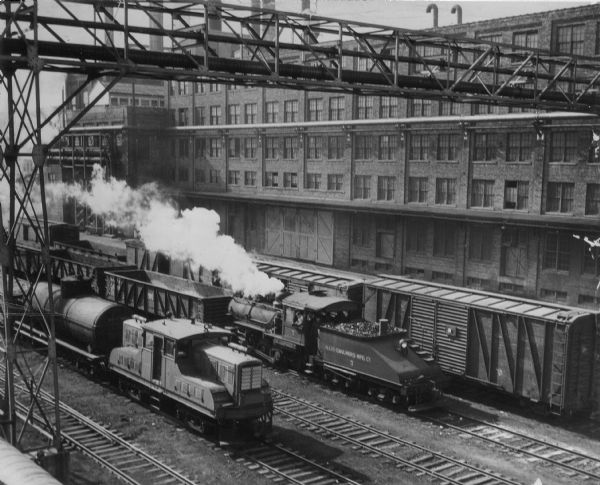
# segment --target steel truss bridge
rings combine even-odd
[[[600,113],[600,59],[570,55],[427,31],[415,31],[365,23],[199,0],[147,1],[123,0],[0,0],[0,96],[7,106],[0,134],[0,182],[8,186],[9,200],[0,198],[5,217],[0,227],[0,263],[4,290],[0,318],[3,323],[2,353],[7,365],[7,388],[4,394],[2,421],[6,439],[19,447],[28,420],[18,429],[15,410],[13,381],[16,373],[23,374],[32,394],[29,417],[35,408],[43,410],[36,397],[43,383],[52,376],[51,385],[58,400],[54,322],[52,310],[45,323],[49,343],[44,364],[35,372],[22,364],[18,357],[19,324],[31,302],[39,276],[23,286],[12,271],[19,220],[27,221],[41,245],[46,275],[51,274],[44,176],[46,153],[75,124],[119,81],[128,78],[224,83],[370,95],[381,95],[515,106],[540,109]],[[81,74],[84,82],[47,115],[43,98],[54,89],[41,86],[47,73]],[[62,111],[95,80],[105,79],[104,88],[65,126],[58,126]],[[53,445],[60,450],[60,426],[56,404]]]

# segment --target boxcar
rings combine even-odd
[[[541,404],[555,414],[569,414],[592,409],[595,396],[595,361],[597,313],[560,305],[391,276],[383,276],[367,283],[365,290],[365,317],[369,319],[387,318],[397,326],[408,330],[412,340],[433,357],[445,372],[489,385],[513,395]]]
[[[363,296],[364,275],[301,263],[262,255],[253,257],[255,263],[259,270],[282,281],[290,292],[305,291],[318,291],[330,296],[346,298],[361,304]]]

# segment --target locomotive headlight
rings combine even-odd
[[[399,342],[399,346],[402,351],[407,351],[408,347],[408,341],[404,339],[401,339]]]

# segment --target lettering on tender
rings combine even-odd
[[[371,357],[363,354],[356,353],[352,351],[327,344],[325,346],[325,350],[357,360],[369,363],[371,362]]]

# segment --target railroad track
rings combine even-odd
[[[124,483],[134,485],[196,485],[194,481],[140,449],[116,433],[95,422],[66,404],[59,402],[62,438],[67,448],[78,450],[111,472]],[[255,442],[244,448],[227,447],[226,452],[234,460],[278,483],[288,483],[298,485],[331,485],[335,484],[359,485],[356,481],[335,470],[331,465],[324,465],[280,444],[265,442]],[[40,396],[41,404],[45,417],[53,424],[53,399],[51,394],[41,390]],[[49,438],[51,437],[49,426],[41,416],[34,414],[32,424],[35,429]],[[26,418],[27,406],[21,402],[17,402],[17,416],[21,419]],[[26,388],[15,384],[15,390],[24,397],[28,396]],[[4,377],[0,377],[0,387],[4,382]],[[3,368],[0,364],[0,376]]]
[[[59,406],[62,437],[67,448],[78,450],[111,472],[124,483],[132,485],[195,485],[194,481],[175,469],[163,463],[134,445],[115,432],[104,427],[65,404],[61,402]],[[53,397],[48,393],[41,390],[40,397],[42,409],[52,426],[54,417],[53,408]],[[27,391],[22,385],[15,385],[15,389],[18,393],[16,407],[18,419],[24,419],[27,413],[27,406],[18,398],[27,396]],[[51,437],[49,425],[37,412],[33,414],[32,426],[38,431],[47,437]],[[4,376],[0,380],[3,389]]]
[[[429,476],[444,484],[463,485],[516,485],[520,483],[513,479],[505,477],[493,471],[481,468],[423,446],[379,430],[369,425],[363,424],[316,404],[296,397],[278,390],[273,390],[275,413],[301,425],[311,431],[347,443],[372,455],[384,457],[388,461],[406,470]],[[401,449],[414,453],[412,458],[405,458],[394,452]]]
[[[229,454],[234,460],[276,482],[285,482],[298,485],[331,485],[338,484],[359,485],[356,481],[336,471],[329,465],[325,466],[280,444],[263,442],[244,449],[239,449]]]
[[[561,445],[536,438],[508,428],[454,412],[448,412],[441,418],[436,418],[428,415],[423,418],[434,423],[469,435],[528,457],[529,462],[544,462],[549,463],[558,468],[573,480],[593,479],[600,484],[600,458]]]

